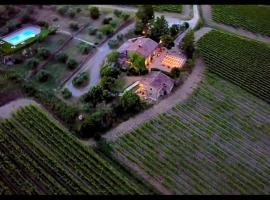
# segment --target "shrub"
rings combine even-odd
[[[78,63],[77,62],[75,59],[69,58],[71,59],[68,59],[67,63],[67,67],[71,70],[75,69]]]
[[[117,63],[118,61],[118,57],[119,59],[120,53],[118,51],[114,50],[112,52],[107,55],[107,62],[111,64]]]
[[[31,69],[35,69],[39,64],[39,61],[37,59],[33,58],[33,59],[28,60],[26,65]]]
[[[172,68],[171,72],[171,76],[174,78],[178,78],[180,75],[180,69],[175,67],[173,68]]]
[[[88,54],[92,48],[92,46],[88,44],[84,43],[80,43],[79,46],[79,51],[83,54]]]
[[[42,21],[38,21],[37,24],[42,27],[48,28],[49,26],[48,22],[46,21],[40,20]]]
[[[57,11],[60,15],[64,16],[68,10],[68,6],[62,6],[58,8]]]
[[[116,10],[113,11],[113,12],[116,17],[120,17],[122,15],[122,11],[116,9]]]
[[[50,55],[50,51],[48,49],[44,48],[42,48],[38,49],[38,51],[37,56],[42,59],[44,60],[48,58]]]
[[[72,93],[66,88],[62,91],[62,95],[64,99],[68,99],[72,97]]]
[[[173,38],[174,37],[180,32],[180,26],[176,24],[174,24],[170,27],[169,31],[170,29],[170,34]]]
[[[99,9],[96,7],[90,7],[89,11],[90,9],[90,15],[92,19],[98,19],[100,15]]]
[[[78,13],[80,13],[82,11],[81,8],[77,8],[76,11]]]
[[[37,76],[39,82],[45,82],[49,79],[50,75],[50,73],[46,71],[42,70],[44,71],[42,71],[38,74],[38,78]]]
[[[97,31],[97,35],[96,33],[98,39],[102,39],[103,37],[103,33],[101,31]]]
[[[101,28],[101,32],[105,35],[108,35],[112,33],[114,29],[111,24],[105,24],[107,25],[103,25]]]
[[[123,13],[122,16],[123,20],[125,21],[129,19],[130,15],[131,14],[125,13]]]
[[[76,14],[74,10],[73,9],[69,9],[68,14],[70,18],[74,18]]]
[[[89,27],[88,30],[89,35],[95,35],[97,32],[97,28],[93,27]]]
[[[103,24],[109,24],[111,22],[112,18],[113,17],[108,17],[103,19]]]
[[[120,41],[116,39],[110,39],[108,42],[109,47],[112,49],[114,49],[118,47],[120,43]]]
[[[86,102],[91,102],[93,105],[93,107],[96,107],[96,104],[102,101],[103,101],[103,90],[101,86],[99,85],[97,85],[93,87],[83,96],[83,101]]]
[[[117,26],[117,21],[113,20],[111,22],[110,20],[110,25],[114,28],[118,27]]]
[[[74,31],[78,30],[79,28],[79,26],[77,22],[70,22],[69,26],[71,30],[72,29]]]
[[[141,101],[139,96],[131,91],[128,91],[124,93],[120,100],[121,105],[124,111],[127,112],[139,112],[137,111],[141,110],[142,106]]]
[[[68,59],[68,55],[64,53],[61,53],[56,56],[57,61],[62,63],[66,63]]]
[[[79,87],[84,85],[88,80],[88,74],[85,72],[83,72],[81,73],[72,80],[72,84],[76,87]]]

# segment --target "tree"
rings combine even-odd
[[[128,54],[129,59],[130,63],[129,65],[129,69],[128,69],[131,74],[137,75],[146,74],[148,71],[146,67],[145,66],[145,61],[144,57],[139,54],[135,52],[132,52]]]
[[[195,49],[194,42],[194,33],[191,29],[185,36],[182,41],[182,48],[185,52],[186,53],[188,58],[192,58],[193,57],[193,53]]]
[[[104,65],[101,69],[101,77],[110,77],[117,78],[119,76],[120,72],[120,70],[116,67],[112,67],[108,65]]]
[[[71,58],[69,59],[68,59],[67,63],[67,67],[72,70],[73,68],[74,70],[77,64],[78,64],[76,60]]]
[[[79,28],[79,26],[77,22],[72,21],[72,23],[71,21],[69,25],[70,29],[72,29],[74,31],[78,30]]]
[[[162,45],[167,48],[170,49],[174,46],[174,41],[171,35],[167,34],[160,37],[161,42],[162,40]]]
[[[174,78],[178,78],[180,76],[180,72],[181,73],[179,68],[175,67],[173,68],[172,68],[171,72],[171,76]]]
[[[136,17],[139,21],[143,23],[144,26],[148,24],[147,23],[151,20],[154,19],[154,10],[152,5],[141,5],[140,7],[139,5],[138,11],[136,13]]]
[[[105,35],[108,35],[113,32],[114,29],[111,24],[105,24],[107,25],[103,25],[101,28],[101,32]]]
[[[99,9],[97,7],[93,6],[94,7],[90,7],[89,12],[90,10],[90,15],[92,19],[98,19],[100,15]]]
[[[160,17],[158,17],[150,21],[150,38],[156,41],[157,42],[159,42],[161,36],[162,36],[169,33],[169,28],[168,23],[163,15]]]
[[[62,97],[63,95],[64,99],[68,99],[71,98],[72,94],[66,87],[62,92]]]
[[[112,91],[114,87],[116,79],[112,77],[110,77],[106,76],[102,78],[100,82],[100,85],[104,91],[105,90]]]
[[[118,62],[118,57],[119,59],[120,53],[118,51],[114,50],[112,52],[107,55],[107,62],[110,64],[114,64]]]
[[[41,71],[38,75],[38,80],[41,82],[45,82],[49,79],[50,75],[50,73],[46,71],[42,70],[44,71]]]
[[[44,60],[48,58],[50,55],[50,51],[48,49],[44,48],[40,48],[39,50],[38,48],[38,54],[37,52],[38,57]]]
[[[67,6],[62,6],[58,8],[57,11],[60,15],[64,16],[67,12],[69,7]]]
[[[179,25],[175,24],[173,24],[170,28],[170,34],[173,38],[174,37],[180,32],[180,28]]]
[[[83,42],[81,43],[80,43],[78,47],[79,47],[79,51],[83,54],[88,54],[90,51],[92,47],[92,46]]]
[[[57,61],[62,63],[66,63],[68,59],[68,55],[65,53],[61,53],[56,56]]]
[[[136,112],[140,110],[142,106],[141,101],[139,96],[131,91],[128,91],[124,93],[120,100],[121,105],[124,111],[127,112]]]
[[[148,27],[148,22],[154,18],[154,13],[153,6],[151,5],[141,5],[136,13],[136,18],[135,33],[137,34],[141,34],[145,29],[147,33]]]
[[[103,90],[101,86],[97,85],[93,87],[92,87],[89,92],[85,95],[83,99],[84,99],[85,102],[91,102],[93,105],[93,107],[96,107],[97,103],[101,102],[103,99]]]
[[[31,59],[28,61],[26,65],[31,69],[34,69],[38,66],[39,62],[37,59],[33,58],[34,59]]]

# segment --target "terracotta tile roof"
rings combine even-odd
[[[149,85],[149,86],[154,88],[158,90],[162,89],[164,86],[165,85],[169,88],[173,86],[174,82],[170,77],[159,71],[155,71],[157,72],[151,72],[147,75],[146,76],[142,81],[145,85]]]
[[[155,50],[158,45],[158,43],[149,38],[139,37],[137,38],[131,39],[124,43],[118,50],[120,52],[129,51],[127,52],[133,51],[139,53],[146,58],[147,57]]]

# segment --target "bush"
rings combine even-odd
[[[116,17],[120,17],[122,15],[122,11],[116,9],[116,10],[113,11],[113,12]]]
[[[107,55],[107,62],[111,64],[114,64],[118,62],[118,57],[119,59],[120,53],[118,51],[114,50],[112,52]]]
[[[131,14],[125,13],[123,13],[122,16],[123,20],[125,21],[129,19],[130,15]]]
[[[78,13],[80,13],[82,11],[81,8],[77,8],[76,11]]]
[[[68,6],[62,6],[58,8],[57,11],[60,15],[64,16],[67,12],[68,10]]]
[[[71,30],[72,29],[74,31],[78,30],[79,28],[79,26],[77,22],[70,22],[69,26]]]
[[[88,54],[92,48],[92,46],[88,44],[84,43],[80,43],[79,46],[79,51],[83,54]]]
[[[127,112],[137,112],[141,110],[142,106],[141,101],[139,96],[131,91],[128,91],[124,93],[120,100],[121,105],[124,111]]]
[[[114,30],[114,29],[111,24],[105,24],[107,25],[103,25],[101,28],[101,32],[105,35],[107,35],[111,34]]]
[[[46,71],[42,70],[44,71],[41,71],[38,75],[38,81],[41,82],[45,82],[49,79],[50,75],[50,73]]]
[[[80,87],[84,85],[88,80],[88,74],[85,72],[83,72],[81,73],[72,80],[72,84],[76,87]]]
[[[102,39],[103,37],[103,33],[101,31],[97,31],[97,35],[96,33],[98,39]]]
[[[64,99],[68,99],[72,97],[72,93],[66,88],[62,91],[62,95]]]
[[[92,19],[98,19],[100,15],[99,9],[96,7],[90,7],[89,11],[90,9],[90,15]]]
[[[74,18],[76,14],[74,10],[73,9],[69,9],[68,14],[70,18]]]
[[[48,28],[49,26],[48,22],[46,21],[41,21],[43,20],[39,21],[38,20],[37,24],[42,27]]]
[[[66,63],[68,59],[68,55],[64,53],[61,53],[57,55],[56,58],[58,62],[62,63]]]
[[[89,27],[88,30],[88,34],[91,35],[95,35],[97,32],[97,28],[93,27]]]
[[[173,38],[174,37],[180,32],[180,26],[176,24],[174,24],[170,27],[169,31],[170,29],[170,34]]]
[[[44,48],[42,48],[38,49],[38,51],[37,56],[42,59],[45,60],[50,56],[50,51],[48,49]]]
[[[101,79],[100,84],[100,85],[104,91],[105,90],[112,91],[114,87],[116,79],[112,77],[108,76],[105,76]]]
[[[171,75],[173,78],[177,78],[180,77],[180,69],[175,67],[174,68],[173,67],[171,71]]]
[[[75,69],[78,63],[77,62],[75,59],[70,58],[69,60],[68,58],[67,65],[68,69],[72,70]]]
[[[33,69],[37,68],[38,64],[39,66],[39,61],[37,59],[33,58],[33,59],[28,60],[26,65],[31,69]]]
[[[103,19],[103,24],[109,24],[111,22],[112,18],[113,17],[108,17]]]
[[[114,28],[118,27],[117,26],[117,21],[113,20],[110,22],[110,25]]]
[[[111,49],[115,49],[120,45],[120,41],[116,39],[110,39],[108,42],[108,44]]]

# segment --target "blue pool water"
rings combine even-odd
[[[15,45],[19,44],[28,39],[32,37],[34,37],[40,33],[40,27],[36,26],[30,26],[19,30],[12,33],[7,36],[4,37],[3,40],[13,45]]]

